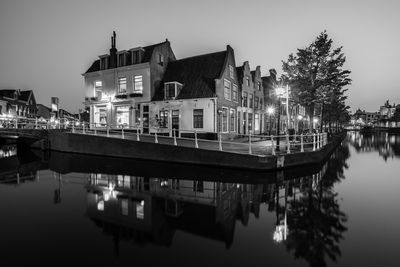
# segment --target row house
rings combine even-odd
[[[224,133],[224,138],[230,138],[236,136],[237,132],[237,111],[240,104],[239,91],[239,84],[235,65],[234,50],[228,45],[226,50],[218,52],[186,58],[170,62],[164,76],[150,105],[150,113],[153,119],[154,126],[154,131],[166,134],[172,135],[172,130],[180,131],[179,134],[185,134],[185,131],[191,132],[198,131],[200,135],[207,134],[207,138],[216,138],[217,133],[221,132]]]
[[[264,133],[264,119],[265,115],[264,113],[265,109],[264,92],[262,82],[260,66],[256,66],[256,70],[252,71],[250,69],[249,62],[245,61],[242,66],[236,68],[237,74],[238,75],[241,101],[237,114],[238,120],[238,134],[249,134],[247,133],[259,134]]]
[[[164,42],[143,47],[138,47],[127,50],[118,51],[116,47],[116,35],[114,31],[111,40],[111,48],[109,54],[101,55],[89,68],[83,75],[86,94],[84,104],[90,111],[90,124],[99,127],[142,127],[144,132],[149,132],[149,103],[153,97],[158,87],[169,62],[175,60],[175,56],[168,40]]]
[[[0,116],[4,117],[6,116],[11,117],[9,116],[24,118],[35,118],[37,110],[36,105],[36,101],[32,90],[8,89],[0,90]]]

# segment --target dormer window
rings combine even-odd
[[[118,67],[121,67],[126,65],[126,51],[120,51],[122,52],[118,52],[117,57],[117,61]]]
[[[104,70],[108,68],[108,56],[106,55],[102,56],[100,56],[100,70]]]
[[[164,90],[165,100],[172,100],[176,98],[180,91],[183,85],[178,82],[167,82],[166,84],[165,82]]]
[[[132,64],[139,64],[141,63],[144,51],[143,48],[139,47],[140,48],[135,48],[130,50],[131,52],[131,58]]]

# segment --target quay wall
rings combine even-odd
[[[332,142],[320,150],[311,152],[295,153],[278,156],[266,156],[250,155],[234,153],[168,145],[142,142],[138,141],[87,135],[67,133],[61,131],[53,130],[48,132],[47,148],[51,150],[64,152],[123,158],[141,159],[180,163],[195,164],[257,170],[272,170],[298,166],[308,164],[314,164],[319,163],[331,154],[343,138],[343,136],[335,138]]]

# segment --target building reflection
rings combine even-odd
[[[235,226],[238,222],[245,226],[249,224],[249,218],[252,213],[255,218],[259,218],[261,206],[266,206],[268,211],[274,214],[275,219],[274,223],[265,234],[270,233],[274,242],[283,243],[296,258],[303,258],[309,262],[311,266],[324,266],[327,258],[335,261],[340,255],[339,243],[347,229],[345,225],[347,217],[340,209],[337,195],[333,189],[333,185],[344,178],[343,172],[346,167],[346,161],[349,156],[348,146],[343,145],[316,173],[288,180],[278,173],[276,182],[262,184],[228,183],[213,181],[156,178],[140,176],[96,174],[90,174],[88,178],[87,191],[87,216],[106,233],[113,236],[115,250],[118,254],[120,240],[125,240],[142,245],[149,243],[165,246],[170,246],[173,240],[174,234],[177,230],[223,242],[228,249],[233,243]]]
[[[371,152],[376,151],[386,162],[388,158],[400,157],[400,135],[392,134],[386,132],[382,132],[364,133],[357,131],[348,132],[348,139],[357,152]]]

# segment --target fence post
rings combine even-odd
[[[94,127],[94,135],[97,135],[97,129],[95,124]]]
[[[176,133],[176,129],[172,129],[172,132],[174,140],[174,145],[177,146]]]
[[[122,139],[126,139],[124,137],[124,128],[122,126],[122,132],[121,130],[122,138]]]
[[[275,148],[274,137],[275,136],[271,135],[271,145],[272,149],[271,147],[272,151],[272,155],[276,155]]]
[[[38,127],[38,120],[36,116],[35,121],[35,129],[39,128]]]
[[[289,134],[286,134],[287,148],[287,154],[290,154],[291,153],[290,148],[290,143]]]
[[[219,135],[219,151],[222,151],[222,136],[220,132]]]
[[[83,128],[82,133],[85,134],[85,123],[83,123]]]
[[[157,130],[155,133],[155,143],[158,143]]]
[[[301,152],[304,152],[304,146],[303,135],[302,133],[300,137],[301,139]]]
[[[198,148],[198,142],[197,135],[197,131],[196,130],[194,131],[195,137],[195,147]]]
[[[72,133],[75,133],[75,123],[73,123],[72,126]]]
[[[136,134],[136,141],[140,141],[139,132],[139,128],[137,125],[137,127],[136,131],[137,129]]]
[[[317,150],[320,149],[320,133],[317,133]]]
[[[315,133],[313,133],[313,151],[315,151],[316,147],[316,140]]]
[[[18,126],[18,117],[16,117],[15,122],[15,127],[17,130]]]
[[[109,126],[107,124],[106,128],[107,132],[107,137],[109,137]]]

